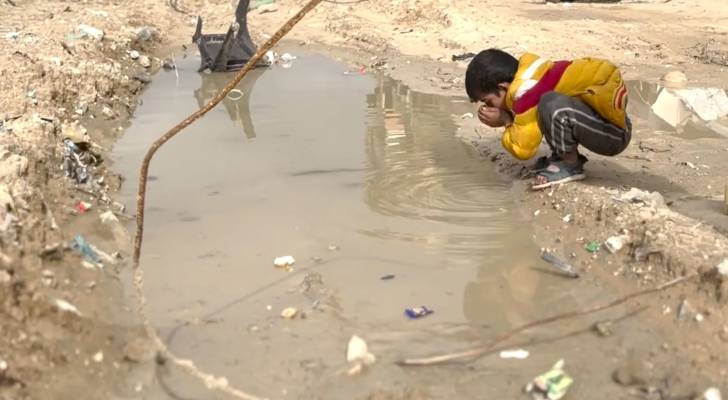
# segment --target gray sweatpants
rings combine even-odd
[[[580,145],[595,153],[608,156],[613,156],[622,152],[630,142],[632,126],[628,117],[627,122],[627,129],[622,129],[603,119],[600,115],[579,99],[554,92],[548,92],[541,97],[538,107],[538,118],[539,126],[552,152],[558,155],[573,151]]]

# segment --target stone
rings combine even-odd
[[[100,41],[104,38],[104,33],[102,30],[88,25],[82,24],[77,27],[78,32],[82,38],[87,38]]]
[[[728,115],[728,95],[723,89],[715,88],[711,88],[703,89],[695,88],[693,89],[681,89],[675,91],[676,95],[696,114],[704,121],[713,121]]]
[[[142,55],[138,52],[140,51],[133,50],[129,52],[129,55],[132,60],[136,60]]]
[[[156,31],[153,28],[149,27],[141,27],[137,32],[137,39],[144,42],[152,40],[156,35]]]
[[[0,184],[0,217],[4,215],[6,211],[10,211],[14,209],[14,201],[12,195],[11,195],[9,186],[6,184]]]
[[[151,66],[151,61],[149,57],[145,55],[143,55],[139,57],[138,61],[141,66],[145,68],[150,68]]]
[[[126,343],[123,349],[125,360],[138,363],[149,361],[155,357],[156,351],[151,341],[143,338],[136,338]]]

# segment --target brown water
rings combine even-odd
[[[319,55],[305,53],[290,67],[255,71],[241,85],[242,99],[229,99],[164,147],[152,164],[143,259],[149,315],[173,351],[259,395],[274,398],[319,399],[390,398],[406,398],[406,393],[420,390],[430,398],[476,398],[489,393],[515,398],[523,382],[564,355],[604,354],[597,346],[582,344],[544,351],[525,362],[499,360],[433,369],[403,369],[393,364],[397,357],[457,349],[526,321],[598,299],[600,289],[577,294],[573,282],[538,270],[548,267],[538,260],[530,228],[516,209],[509,189],[471,147],[457,138],[456,120],[473,106],[459,99],[422,94],[386,77],[343,74],[347,67]],[[145,94],[131,127],[114,149],[115,168],[129,179],[122,192],[126,205],[133,206],[137,168],[148,144],[211,97],[231,76],[196,74],[197,58],[179,61],[179,78],[172,72],[159,73]],[[217,398],[187,377],[175,371],[160,371],[157,384],[145,389],[152,398]],[[359,378],[342,375],[346,369],[345,348],[351,334],[363,336],[380,361]],[[414,322],[403,315],[404,308],[422,305],[435,309],[435,314]],[[298,261],[291,273],[272,267],[273,257],[292,254]],[[307,314],[305,319],[283,320],[279,315],[284,307],[296,307]],[[502,375],[494,383],[481,380],[497,371]]]

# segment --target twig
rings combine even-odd
[[[139,183],[137,195],[136,224],[133,257],[134,281],[138,303],[138,311],[141,317],[148,335],[156,346],[161,358],[168,360],[189,374],[199,379],[211,390],[218,390],[239,399],[258,400],[258,397],[248,394],[229,385],[226,378],[208,374],[198,369],[191,360],[180,359],[171,352],[159,337],[150,322],[145,310],[146,299],[143,292],[143,272],[140,266],[140,261],[143,238],[145,201],[150,163],[155,154],[161,147],[184,129],[203,116],[223,100],[232,89],[236,87],[249,71],[253,69],[269,50],[289,32],[304,16],[318,5],[323,0],[310,0],[299,12],[292,17],[263,45],[258,50],[230,82],[214,97],[204,106],[168,131],[152,144],[145,155],[139,173]]]
[[[669,282],[655,288],[635,292],[608,303],[581,310],[561,314],[524,324],[514,329],[504,333],[498,336],[487,344],[463,351],[436,356],[421,358],[415,358],[402,360],[398,362],[399,365],[410,366],[420,366],[437,364],[459,360],[479,357],[489,352],[499,344],[526,330],[558,321],[582,316],[598,312],[615,307],[635,298],[662,291],[683,282],[697,277],[699,274],[692,274]]]

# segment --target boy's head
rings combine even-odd
[[[474,57],[469,64],[466,72],[465,83],[466,91],[468,96],[472,102],[483,102],[490,107],[494,107],[503,108],[505,96],[510,85],[513,80],[518,69],[518,60],[506,52],[496,49],[488,49],[481,52]]]

